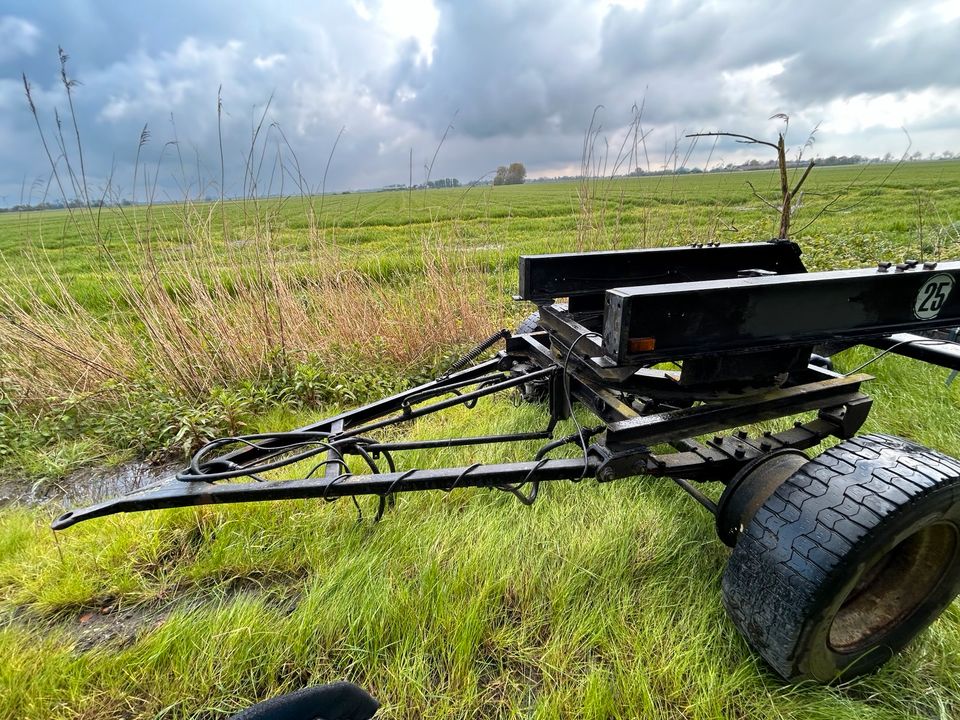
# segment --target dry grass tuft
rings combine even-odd
[[[422,247],[422,272],[401,285],[387,287],[330,256],[311,274],[285,269],[266,236],[252,239],[241,253],[219,254],[210,241],[191,243],[163,253],[143,247],[134,272],[117,272],[120,299],[108,315],[95,314],[81,305],[54,273],[41,287],[25,282],[0,289],[0,363],[16,405],[34,405],[123,390],[143,376],[160,383],[169,393],[187,398],[206,396],[215,388],[263,378],[313,356],[338,364],[345,354],[386,360],[403,372],[435,356],[438,350],[470,342],[489,333],[493,325],[482,272],[460,256],[454,260],[440,249]]]

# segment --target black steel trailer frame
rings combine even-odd
[[[807,273],[797,243],[775,240],[767,242],[624,251],[522,256],[518,299],[538,305],[522,333],[501,332],[488,338],[436,380],[289,432],[225,438],[205,446],[174,479],[129,495],[65,513],[52,523],[55,530],[114,513],[211,504],[301,498],[379,497],[378,521],[398,493],[483,486],[511,493],[526,505],[536,501],[542,482],[594,478],[601,482],[636,476],[671,478],[714,516],[720,539],[733,547],[763,504],[807,458],[799,454],[830,437],[852,439],[866,420],[873,401],[862,389],[871,375],[834,372],[828,355],[837,349],[860,344],[960,371],[960,346],[936,334],[960,324],[960,262],[881,263],[874,269]],[[379,432],[455,406],[473,406],[483,399],[507,391],[544,404],[544,428],[535,432],[398,441]],[[534,457],[516,462],[448,467],[404,467],[404,451],[543,440]],[[312,468],[297,480],[264,479],[269,470],[310,459]],[[749,425],[779,418],[797,418],[780,431],[750,431]],[[724,493],[715,502],[695,485],[704,480],[724,483]],[[584,427],[572,411],[578,403],[599,421]],[[558,422],[572,417],[576,431],[557,438]],[[777,667],[785,677],[824,674]],[[489,359],[469,365],[502,341],[505,346]],[[573,445],[573,457],[553,458],[551,452]],[[366,472],[350,471],[349,457],[356,456]]]
[[[165,484],[61,515],[52,525],[59,530],[85,520],[115,513],[195,505],[298,498],[376,495],[384,499],[396,493],[474,486],[505,489],[531,502],[541,482],[595,478],[603,482],[640,475],[673,478],[711,512],[723,513],[687,480],[728,482],[745,466],[769,452],[812,448],[829,436],[851,438],[866,420],[872,400],[860,390],[870,375],[842,375],[809,362],[814,345],[831,342],[866,343],[953,369],[960,369],[960,347],[906,332],[960,326],[960,293],[949,293],[936,317],[921,320],[913,310],[934,277],[960,284],[960,263],[905,263],[894,270],[882,263],[876,270],[806,273],[795,242],[773,242],[521,257],[519,299],[537,302],[541,331],[496,335],[480,346],[505,338],[506,348],[491,359],[389,397],[288,432],[219,440],[195,455],[189,468]],[[538,432],[411,441],[376,441],[370,434],[458,405],[472,406],[483,397],[511,390],[546,398],[548,411],[545,429]],[[408,450],[539,440],[548,441],[532,460],[513,463],[399,470],[393,455]],[[242,482],[278,466],[322,455],[328,458],[303,479]],[[602,422],[561,438],[553,438],[557,422],[571,415],[570,401],[578,401]],[[783,431],[749,435],[741,426],[816,410],[817,416]],[[549,459],[546,454],[568,443],[581,446],[581,458]],[[344,457],[361,456],[370,474],[350,473]],[[652,340],[650,349],[627,350],[635,336]],[[680,371],[652,369],[656,363],[683,362]],[[786,313],[793,298],[799,312]],[[663,443],[672,447],[667,452],[652,449]],[[852,308],[840,319],[837,308]]]

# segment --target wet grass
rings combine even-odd
[[[299,501],[118,516],[77,526],[53,540],[44,511],[6,510],[0,517],[0,587],[7,620],[0,634],[0,712],[7,717],[215,717],[238,709],[248,702],[308,683],[346,677],[372,690],[386,705],[385,717],[584,717],[953,717],[960,709],[960,685],[954,670],[960,655],[960,615],[955,608],[878,674],[832,688],[782,685],[740,640],[719,603],[719,580],[727,554],[705,514],[672,485],[639,478],[606,485],[552,484],[533,508],[524,508],[504,494],[479,489],[405,497],[380,525],[359,521],[350,502]],[[542,408],[502,401],[416,424],[411,435],[534,429],[542,424]],[[955,414],[960,398],[942,389],[942,373],[913,374],[898,361],[886,361],[876,370],[886,385],[869,429],[888,429],[901,411],[886,395],[926,395],[935,406]],[[929,413],[906,408],[912,437],[960,455],[960,440]],[[504,449],[446,451],[437,462],[462,463],[508,459]],[[94,615],[102,637],[84,632]],[[415,467],[427,458],[412,456],[402,466]]]

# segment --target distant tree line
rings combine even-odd
[[[50,201],[46,201],[34,204],[17,204],[10,207],[0,207],[0,212],[13,212],[64,209],[66,208],[77,209],[86,207],[86,203],[77,197],[65,203],[61,200]],[[129,200],[123,200],[118,203],[110,203],[103,200],[91,203],[91,207],[106,207],[117,204],[126,206],[131,204]]]
[[[777,161],[752,159],[739,164],[728,163],[705,170],[699,167],[680,167],[675,169],[653,170],[648,171],[638,167],[624,176],[629,177],[694,174],[776,169]],[[856,154],[815,158],[817,166],[852,165],[871,163],[892,163],[901,159],[888,153],[881,157],[869,157]],[[22,203],[7,207],[0,207],[0,213],[48,210],[85,207],[85,203],[78,197],[65,203],[61,200],[40,202],[34,204]],[[516,162],[498,168],[491,184],[496,185],[522,184],[526,181],[527,172],[523,163]],[[917,151],[905,157],[906,161],[960,160],[960,153],[948,150],[938,153],[925,154]],[[461,182],[455,178],[443,178],[412,186],[415,189],[461,188]],[[551,178],[535,178],[530,182],[558,182],[579,180],[580,176],[558,176]],[[95,207],[128,206],[133,204],[128,198],[115,202],[100,201],[91,204]],[[393,184],[382,187],[383,190],[409,189],[406,184]],[[490,184],[490,180],[477,180],[467,184],[471,186]],[[788,161],[788,167],[802,167],[806,162]],[[203,199],[207,202],[212,202],[216,199],[210,196]]]
[[[459,180],[455,178],[442,178],[444,179],[431,180],[426,183],[426,188],[455,188],[460,187],[461,184]]]
[[[625,175],[632,177],[651,175],[695,174],[706,172],[710,173],[776,169],[779,165],[775,159],[763,160],[752,159],[739,164],[730,163],[719,165],[706,170],[696,166],[671,169],[647,171],[639,167]],[[870,157],[857,154],[849,156],[844,155],[838,156],[834,155],[815,158],[816,165],[821,166],[857,165],[871,163],[890,163],[898,160],[890,152],[882,157]],[[921,152],[917,151],[906,157],[907,161],[934,160],[952,160],[960,156],[948,150],[939,154],[931,153],[925,157]],[[788,167],[805,167],[808,160],[786,162]]]
[[[697,166],[672,168],[659,170],[646,170],[639,168],[618,177],[662,176],[760,170],[777,169],[777,160],[761,161],[753,159],[739,164],[728,163],[705,170]],[[899,161],[901,157],[894,157],[890,152],[882,157],[870,157],[858,155],[846,156],[832,156],[815,159],[817,166],[893,163]],[[904,159],[909,162],[925,160],[929,161],[944,160],[960,160],[960,154],[948,150],[941,153],[930,153],[926,155],[918,151],[906,156]],[[581,176],[575,175],[534,178],[528,181],[533,183],[568,182],[582,180]],[[807,161],[800,162],[788,161],[788,167],[802,167]]]
[[[454,188],[462,187],[460,181],[456,178],[443,178],[436,180],[430,180],[424,183],[415,185],[399,184],[389,184],[379,189],[383,191],[417,189],[431,189]]]
[[[493,181],[493,185],[504,185],[521,184],[525,182],[527,172],[523,163],[515,162],[507,166],[499,166]]]

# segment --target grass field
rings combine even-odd
[[[606,485],[555,484],[529,509],[502,493],[469,490],[404,498],[383,523],[359,522],[352,504],[299,501],[118,516],[84,524],[54,537],[48,526],[58,507],[0,509],[0,718],[221,718],[255,700],[312,683],[348,678],[384,701],[384,718],[631,718],[635,717],[948,718],[960,716],[960,607],[956,605],[880,673],[838,686],[785,686],[751,653],[724,615],[718,586],[728,551],[715,538],[710,519],[675,486],[639,478]],[[219,433],[292,427],[415,382],[496,327],[512,326],[532,308],[511,302],[519,253],[763,239],[772,235],[776,218],[744,181],[765,193],[775,185],[774,175],[736,173],[563,184],[341,195],[213,205],[186,203],[118,210],[0,214],[4,282],[0,294],[0,462],[6,478],[51,485],[76,467],[150,455],[175,457]],[[889,168],[816,168],[793,225],[809,268],[869,266],[879,259],[960,257],[960,162],[906,164],[888,177]],[[901,434],[960,457],[960,383],[945,387],[945,372],[888,357],[873,365],[875,408],[865,430]],[[504,399],[411,424],[410,437],[536,430],[544,410]],[[495,461],[528,455],[534,446],[411,453],[402,467]],[[852,350],[838,359],[848,369],[870,355]]]

